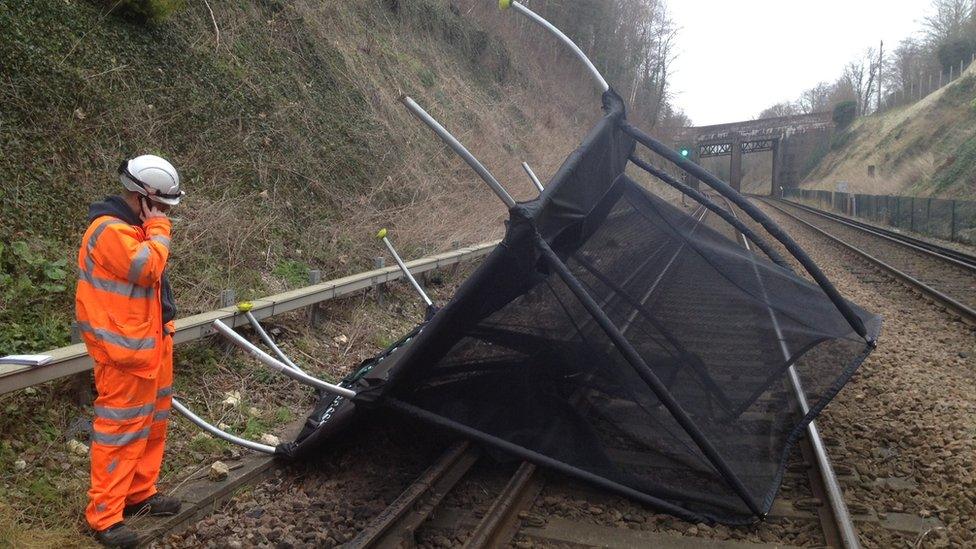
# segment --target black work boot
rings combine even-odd
[[[104,530],[96,531],[95,534],[96,540],[106,547],[127,549],[137,547],[139,539],[138,534],[134,531],[125,526],[124,522],[119,522]]]
[[[157,494],[140,503],[128,505],[125,505],[122,515],[127,517],[143,513],[148,510],[147,514],[150,516],[169,516],[177,514],[181,507],[181,503],[179,499],[159,494]]]

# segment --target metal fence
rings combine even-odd
[[[816,190],[794,189],[783,189],[784,198],[813,207],[846,215],[940,239],[968,244],[976,244],[976,201],[902,196],[873,195]]]
[[[938,73],[932,72],[920,72],[902,77],[902,83],[886,89],[885,97],[877,107],[874,113],[885,112],[893,108],[916,103],[936,91],[966,75],[970,65],[976,61],[976,53],[972,53],[969,60],[961,59],[958,64],[953,64],[947,68],[941,66]]]

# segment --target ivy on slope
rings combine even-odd
[[[149,26],[106,12],[105,5],[81,0],[4,0],[0,5],[0,240],[7,245],[0,267],[0,354],[41,350],[67,342],[73,303],[73,263],[90,202],[120,189],[113,170],[124,155],[155,151],[172,159],[183,175],[190,196],[177,227],[183,239],[194,239],[194,245],[181,248],[179,239],[172,273],[185,289],[189,281],[207,287],[230,283],[242,272],[257,286],[271,245],[285,254],[299,246],[305,231],[335,214],[340,198],[365,187],[374,175],[369,160],[372,127],[366,102],[351,84],[341,57],[311,23],[280,2],[255,1],[219,2],[223,33],[218,50],[210,17],[203,3],[192,3],[166,21]],[[265,219],[276,222],[245,245],[233,238]],[[67,268],[67,276],[51,281],[31,262]],[[288,200],[261,200],[268,193]],[[10,243],[17,243],[18,254],[11,254]]]

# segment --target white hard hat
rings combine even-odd
[[[154,201],[169,205],[177,205],[185,194],[180,188],[180,182],[178,173],[171,163],[161,157],[153,155],[141,155],[121,163],[118,170],[121,183],[129,190],[143,195]]]

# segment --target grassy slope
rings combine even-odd
[[[221,288],[235,288],[241,297],[260,296],[302,283],[308,268],[321,268],[329,277],[367,268],[378,251],[369,236],[381,225],[393,225],[396,240],[410,256],[498,235],[502,213],[486,190],[396,102],[400,93],[410,93],[463,138],[518,195],[532,192],[518,168],[519,160],[528,159],[542,175],[550,175],[598,113],[598,102],[576,114],[581,92],[550,88],[518,72],[514,54],[501,41],[482,31],[479,22],[452,12],[442,0],[295,1],[244,0],[214,4],[220,43],[205,5],[195,2],[166,23],[150,28],[104,13],[103,5],[79,0],[13,0],[0,4],[0,148],[0,217],[0,352],[35,351],[66,343],[72,308],[74,260],[89,201],[119,189],[114,170],[123,155],[153,150],[172,158],[183,174],[189,195],[176,220],[172,274],[182,315],[212,308]]]
[[[831,150],[805,180],[803,187],[833,190],[838,181],[848,181],[853,192],[876,194],[896,194],[976,199],[976,104],[976,73],[971,68],[960,79],[912,105],[891,110],[879,116],[871,116],[859,119],[845,132],[835,137]],[[877,171],[874,179],[868,176],[868,165],[875,165]]]
[[[400,0],[395,12],[385,0],[351,2],[248,0],[212,3],[220,33],[219,45],[205,4],[194,2],[169,22],[150,29],[103,12],[103,5],[82,0],[11,0],[0,3],[0,262],[0,353],[39,351],[67,343],[73,307],[74,259],[90,201],[120,188],[113,172],[122,155],[155,150],[173,158],[187,182],[188,197],[176,214],[172,276],[182,316],[215,307],[220,288],[235,288],[241,297],[260,296],[303,284],[307,268],[321,268],[328,279],[369,268],[380,251],[371,237],[379,225],[390,226],[404,255],[411,257],[500,236],[504,211],[479,181],[397,103],[400,93],[410,93],[470,146],[518,198],[535,194],[518,165],[527,159],[544,180],[551,175],[600,112],[588,85],[557,87],[535,80],[503,42],[481,31],[479,21],[453,13],[442,0]],[[87,459],[65,452],[65,433],[74,420],[92,413],[71,403],[64,380],[0,398],[0,543],[74,546],[87,543],[81,518],[87,475]],[[411,310],[395,303],[378,312],[357,299],[329,306],[337,311],[321,330],[286,330],[283,342],[322,375],[337,376],[399,335],[420,316],[408,292]],[[281,386],[239,354],[227,354],[203,342],[178,348],[178,392],[193,403],[215,405],[227,389],[258,394]],[[176,421],[173,445],[191,447],[168,458],[168,478],[182,479],[182,468],[208,462],[223,449],[191,446],[193,430]],[[239,407],[222,416],[240,433],[255,429],[255,421],[278,425],[276,403],[248,402],[261,408],[256,420]],[[333,337],[344,334],[357,346],[330,346]],[[23,472],[13,470],[17,458],[28,462]]]

